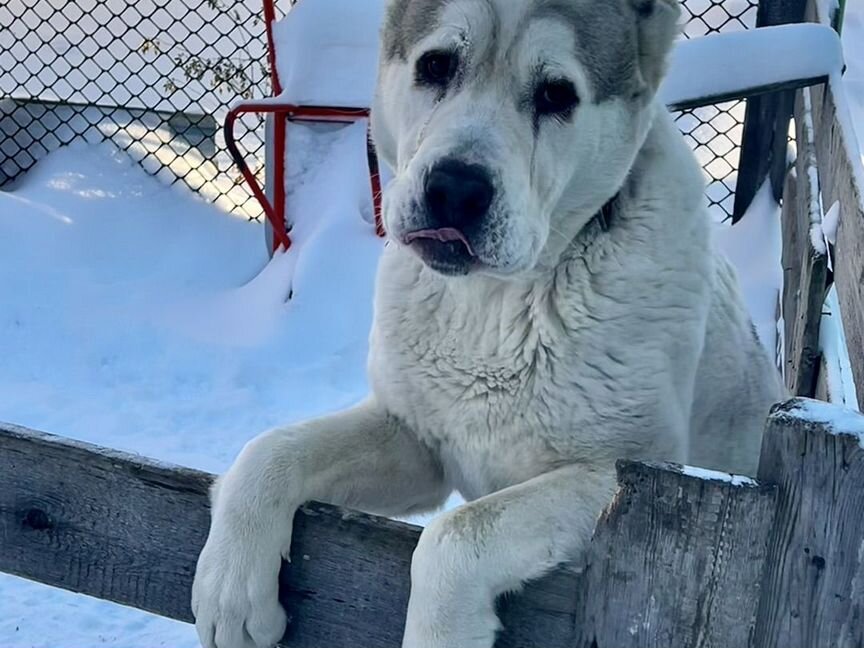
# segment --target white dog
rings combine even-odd
[[[268,648],[281,638],[287,617],[277,601],[279,562],[289,554],[294,511],[308,499],[393,516],[433,510],[457,489],[470,503],[438,517],[423,533],[412,563],[412,588],[403,647],[410,648],[491,648],[498,627],[494,598],[583,553],[598,514],[614,495],[616,458],[671,460],[737,472],[752,472],[758,459],[761,429],[770,406],[784,391],[742,305],[734,273],[712,244],[700,169],[663,106],[655,98],[680,15],[675,0],[389,0],[372,128],[380,153],[396,172],[385,199],[385,223],[391,239],[380,266],[369,362],[372,396],[352,410],[262,435],[248,444],[214,491],[212,527],[197,567],[192,604],[201,640],[207,648]]]

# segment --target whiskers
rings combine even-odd
[[[550,225],[549,230],[550,234],[553,234],[565,241],[568,242],[573,239],[573,235],[568,235],[561,231]]]

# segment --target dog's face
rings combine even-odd
[[[621,187],[653,118],[653,97],[665,70],[665,59],[677,30],[677,0],[390,0],[382,41],[381,66],[372,120],[375,140],[381,155],[397,173],[385,196],[384,221],[392,240],[410,247],[429,266],[446,275],[461,275],[475,270],[505,277],[535,268],[541,258],[558,253]]]

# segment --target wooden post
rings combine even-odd
[[[787,386],[794,395],[810,397],[815,396],[819,366],[819,332],[828,274],[828,258],[821,227],[822,215],[818,178],[814,130],[809,87],[797,93],[795,112],[796,136],[798,153],[795,166],[796,174],[787,177],[783,203],[782,222],[784,284],[782,300],[782,312],[785,329],[785,372]]]
[[[816,401],[797,399],[776,408],[770,416],[764,438],[758,475],[761,481],[779,485],[779,500],[767,564],[763,597],[759,610],[753,645],[762,648],[789,648],[825,646],[852,647],[864,645],[864,447],[864,416]]]
[[[591,546],[577,617],[582,619],[575,645],[579,648],[668,648],[672,646],[718,646],[747,648],[753,629],[760,592],[760,583],[775,506],[775,489],[749,480],[716,473],[703,477],[691,476],[672,466],[653,466],[623,462],[619,464],[620,491],[609,509],[600,517]]]

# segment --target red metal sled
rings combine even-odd
[[[309,106],[277,101],[247,101],[236,103],[225,118],[224,135],[228,150],[253,194],[261,205],[273,232],[273,249],[283,248],[287,249],[291,246],[290,229],[291,220],[286,217],[285,173],[286,131],[288,122],[325,122],[350,123],[369,118],[370,107]],[[234,130],[237,117],[245,113],[268,114],[273,116],[273,159],[272,169],[268,168],[268,173],[272,173],[272,200],[265,192],[246,162],[237,145]],[[276,17],[274,0],[263,0],[263,9],[273,96],[277,98],[283,93],[278,74],[273,28]],[[370,183],[376,233],[380,236],[385,236],[381,213],[381,189],[378,158],[371,138],[367,138],[367,150],[369,165]]]

